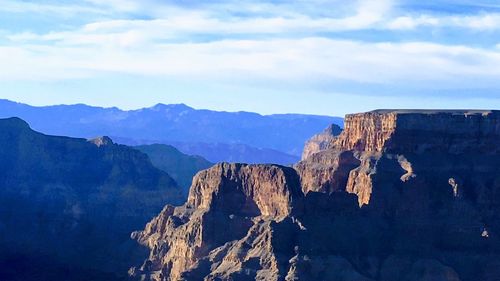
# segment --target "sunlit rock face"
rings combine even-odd
[[[321,151],[329,149],[334,142],[336,136],[340,134],[342,130],[338,125],[332,124],[319,134],[316,135],[307,141],[304,147],[302,155],[302,161],[312,155]]]
[[[500,204],[500,111],[462,111],[379,110],[366,113],[347,115],[343,132],[327,141],[319,151],[305,154],[306,158],[292,169],[273,165],[239,165],[222,164],[198,174],[193,183],[188,201],[184,206],[176,208],[167,206],[144,230],[133,235],[140,243],[150,248],[150,257],[142,266],[132,269],[131,276],[153,280],[372,280],[384,281],[410,280],[500,280]]]
[[[311,155],[295,166],[302,177],[302,185],[305,192],[312,191],[331,192],[339,190],[357,194],[360,205],[369,203],[372,192],[373,180],[379,178],[379,174],[393,171],[394,177],[410,184],[415,181],[437,179],[440,171],[450,174],[445,181],[455,177],[452,173],[481,175],[474,171],[481,168],[472,160],[498,156],[500,150],[499,127],[499,113],[495,111],[429,111],[380,110],[366,113],[346,115],[344,132],[332,139],[328,149]],[[381,171],[377,173],[377,167],[382,167]],[[469,170],[467,165],[475,167]],[[491,166],[491,162],[483,165]],[[417,178],[418,174],[423,175]]]
[[[168,206],[152,221],[147,225],[145,230],[133,235],[143,244],[148,246],[151,250],[150,258],[142,268],[142,272],[154,271],[151,279],[160,280],[176,280],[187,274],[193,280],[201,280],[205,276],[210,276],[210,280],[218,278],[229,278],[234,275],[244,274],[245,266],[262,267],[265,272],[254,270],[253,275],[262,274],[270,277],[279,275],[279,270],[287,260],[282,260],[278,248],[274,249],[273,240],[277,232],[288,233],[288,228],[293,229],[298,226],[289,220],[295,207],[293,201],[299,200],[303,197],[297,174],[292,168],[270,165],[251,165],[222,163],[200,173],[194,178],[187,204],[176,208]],[[211,268],[209,264],[218,264],[217,268]],[[290,249],[284,247],[285,252]]]

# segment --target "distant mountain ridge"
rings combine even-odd
[[[184,104],[176,104],[170,105],[158,104],[153,107],[127,111],[116,108],[105,108],[88,106],[83,104],[69,105],[60,105],[37,107],[5,100],[0,100],[0,118],[19,117],[25,120],[36,130],[49,134],[88,138],[104,135],[112,136],[115,141],[121,138],[135,140],[157,140],[167,144],[200,143],[213,144],[244,145],[258,149],[272,149],[287,155],[279,155],[269,161],[264,161],[270,155],[267,150],[260,151],[254,150],[252,155],[257,161],[245,158],[240,162],[277,162],[285,165],[282,159],[292,156],[300,158],[304,142],[319,131],[333,123],[342,126],[343,118],[336,117],[296,114],[261,115],[256,113],[244,112],[224,112],[194,109]],[[233,158],[232,151],[229,147],[224,153]],[[209,160],[213,160],[206,155],[200,154]],[[226,157],[220,160],[231,161]]]
[[[146,145],[155,145],[160,144],[174,147],[182,153],[189,155],[199,155],[209,161],[214,163],[225,162],[252,163],[250,164],[267,163],[272,163],[284,165],[291,165],[299,161],[300,157],[282,152],[274,149],[261,148],[257,148],[244,144],[212,143],[196,142],[198,143],[184,142],[177,142],[145,140],[138,140],[116,137],[112,137],[112,139],[119,143],[134,147]]]
[[[185,192],[186,197],[190,186],[191,186],[193,176],[200,171],[213,166],[213,164],[200,156],[194,155],[188,155],[184,154],[174,147],[169,145],[161,144],[153,144],[149,145],[134,146],[134,148],[148,155],[152,163],[155,167],[168,173],[182,188]]]

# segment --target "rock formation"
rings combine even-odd
[[[346,116],[345,130],[321,151],[311,154],[293,169],[272,165],[220,164],[197,175],[193,183],[187,203],[181,207],[167,206],[143,231],[134,233],[133,237],[150,249],[150,258],[141,266],[130,270],[132,276],[148,280],[339,280],[351,281],[444,280],[449,281],[500,280],[500,111],[422,111],[380,110]]]
[[[284,261],[273,253],[271,239],[275,227],[283,228],[274,223],[286,219],[293,211],[292,201],[302,197],[297,174],[293,169],[279,166],[231,164],[222,163],[199,173],[195,178],[186,204],[180,207],[167,206],[153,221],[148,224],[143,232],[135,233],[133,236],[152,250],[149,259],[140,270],[135,270],[134,274],[149,273],[152,269],[156,270],[151,277],[156,280],[170,279],[176,280],[188,273],[192,281],[207,275],[213,280],[246,273],[245,265],[265,268],[263,272],[254,271],[250,273],[253,277],[258,274],[269,277],[275,274]],[[217,268],[210,268],[210,264],[218,264]],[[253,245],[257,246],[255,250],[248,249]],[[269,256],[261,257],[264,252]],[[295,227],[291,223],[289,227]]]
[[[306,142],[302,155],[302,160],[309,158],[312,154],[329,149],[331,145],[334,141],[335,137],[341,133],[342,129],[336,124],[332,124],[326,128],[323,132],[314,136]]]
[[[136,244],[129,239],[130,232],[141,227],[162,209],[165,202],[180,203],[183,197],[180,189],[168,174],[153,167],[147,156],[141,152],[122,145],[115,145],[107,136],[91,140],[43,135],[31,130],[27,123],[18,118],[0,119],[0,280],[102,280],[112,280],[116,273],[126,272],[131,263],[146,256],[134,256]],[[12,268],[16,268],[17,279],[7,274]]]
[[[498,119],[499,113],[495,111],[411,111],[380,110],[371,112],[346,116],[344,132],[332,140],[329,149],[315,154],[297,164],[296,167],[302,178],[303,191],[331,191],[344,190],[357,194],[360,204],[368,204],[371,197],[373,181],[376,176],[376,170],[388,160],[392,165],[397,161],[395,173],[404,172],[397,178],[404,182],[417,177],[416,169],[424,169],[430,178],[435,178],[440,171],[450,174],[468,171],[457,171],[457,160],[463,158],[461,169],[466,165],[475,166],[473,159],[498,155],[500,150]],[[382,172],[388,172],[389,167],[382,166]],[[439,162],[446,165],[434,167]],[[490,167],[491,162],[484,163]],[[413,167],[419,164],[423,167]]]

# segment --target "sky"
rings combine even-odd
[[[252,111],[265,114],[278,113],[305,113],[337,116],[380,108],[458,108],[500,109],[500,1],[496,0],[329,0],[251,0],[247,1],[227,0],[200,1],[146,0],[85,0],[81,1],[55,0],[22,1],[18,0],[0,0],[0,97],[34,105],[86,103],[92,105],[130,109],[152,106],[157,103],[184,103],[196,108],[232,111]]]

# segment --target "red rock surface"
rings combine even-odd
[[[336,136],[340,134],[342,130],[338,125],[332,124],[321,133],[314,136],[306,142],[303,150],[302,157],[303,160],[316,153],[326,150],[330,148],[331,144],[333,144]]]

